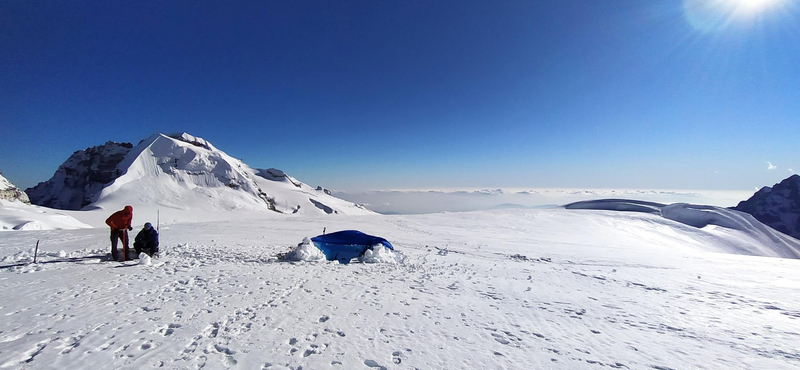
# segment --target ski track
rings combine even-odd
[[[528,232],[524,225],[499,221],[484,237],[459,236],[480,220],[443,220],[434,227],[435,216],[343,219],[391,236],[404,259],[397,265],[280,262],[274,257],[302,239],[302,230],[330,225],[328,220],[271,221],[269,229],[223,235],[212,229],[198,237],[196,225],[176,226],[162,234],[163,258],[153,260],[153,266],[85,260],[62,263],[52,254],[37,266],[0,267],[0,369],[88,368],[129,369],[397,369],[482,368],[505,369],[539,368],[558,369],[800,369],[800,299],[794,292],[799,285],[796,276],[783,286],[764,286],[772,278],[788,279],[798,266],[795,261],[714,254],[650,256],[639,254],[608,258],[592,249],[576,250],[570,247],[581,242],[565,242],[560,249],[516,248],[494,246],[491,240],[513,239]],[[105,247],[106,237],[100,230],[37,233],[64,239],[48,243],[49,252],[73,246],[72,257],[86,257]],[[10,255],[23,250],[22,234],[0,235],[1,254]],[[274,243],[262,234],[279,234],[285,243]],[[764,273],[759,282],[747,279]]]

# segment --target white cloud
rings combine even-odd
[[[774,170],[777,169],[777,166],[773,165],[771,162],[767,161],[766,163],[768,164],[768,168],[766,169],[770,170]]]
[[[789,168],[788,171],[793,174],[795,174],[795,171],[793,169]]]
[[[585,200],[611,198],[634,199],[668,204],[677,203],[707,204],[725,207],[735,205],[753,195],[750,191],[708,191],[686,190],[652,189],[572,189],[540,188],[522,191],[518,189],[505,189],[488,194],[481,191],[467,190],[452,190],[430,191],[426,190],[386,191],[377,190],[361,192],[334,192],[335,196],[357,203],[366,203],[372,205],[368,208],[383,214],[402,214],[475,211],[502,208],[550,207]]]

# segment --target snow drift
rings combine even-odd
[[[779,232],[765,225],[749,214],[729,209],[712,206],[679,203],[668,205],[650,202],[616,199],[608,199],[578,202],[566,205],[565,209],[582,210],[594,210],[621,211],[645,213],[657,215],[669,220],[697,228],[703,232],[720,237],[726,242],[714,244],[724,246],[721,251],[732,253],[741,254],[793,258],[800,258],[800,241]]]

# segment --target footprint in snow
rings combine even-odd
[[[373,368],[378,368],[381,370],[387,370],[387,368],[378,364],[376,361],[372,360],[365,360],[364,363],[367,366]]]

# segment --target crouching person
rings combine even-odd
[[[138,255],[143,252],[147,254],[151,257],[159,251],[158,247],[159,243],[158,238],[158,233],[152,226],[150,222],[144,224],[144,228],[135,236],[134,248],[137,254]]]

